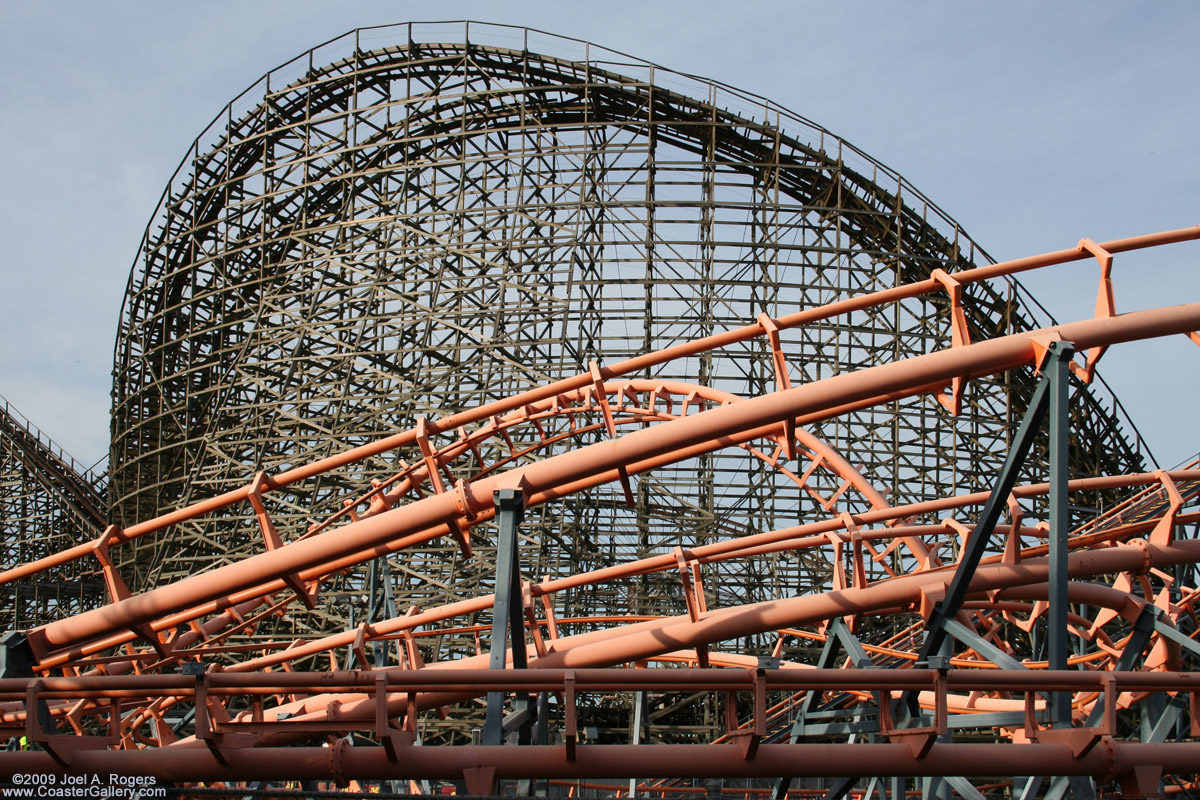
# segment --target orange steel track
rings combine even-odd
[[[228,492],[0,574],[1,585],[81,559],[96,559],[112,595],[110,604],[27,631],[35,678],[0,678],[0,728],[38,743],[43,751],[0,752],[0,764],[10,772],[150,774],[164,781],[463,779],[474,793],[487,793],[502,779],[639,778],[642,792],[675,790],[649,780],[694,777],[1079,775],[1119,783],[1124,794],[1157,792],[1163,774],[1190,784],[1200,766],[1200,672],[1195,672],[1198,539],[1185,535],[1199,524],[1200,465],[1136,475],[1071,476],[1072,495],[1109,491],[1128,498],[1069,534],[1071,670],[1050,670],[1021,637],[1041,635],[1052,579],[1045,541],[1053,532],[1030,509],[1052,490],[1048,483],[1022,483],[1007,496],[1008,520],[997,525],[956,618],[952,650],[939,669],[913,663],[926,619],[945,595],[987,492],[894,508],[861,472],[803,426],[906,396],[929,395],[953,414],[973,377],[1040,367],[1051,343],[1070,342],[1081,359],[1070,368],[1086,382],[1105,347],[1179,333],[1200,343],[1200,303],[1116,315],[1110,275],[1113,254],[1200,238],[1199,227],[1069,249],[933,278],[750,325],[608,366],[414,428]],[[489,671],[486,653],[425,664],[418,643],[428,637],[481,630],[473,617],[495,603],[488,593],[306,641],[247,640],[261,619],[313,600],[327,579],[357,564],[449,535],[469,554],[469,530],[496,517],[495,492],[516,489],[527,508],[609,482],[629,488],[630,477],[728,447],[740,447],[806,489],[814,471],[829,473],[872,510],[859,514],[835,513],[836,497],[818,497],[829,518],[663,554],[574,576],[520,584],[530,668]],[[791,387],[777,331],[942,291],[950,298],[954,346],[946,350]],[[961,285],[1092,257],[1102,267],[1095,318],[973,343],[957,306]],[[255,510],[265,545],[259,554],[132,596],[109,555],[127,542],[245,502]],[[597,744],[576,738],[588,720],[580,696],[710,692],[725,701],[727,735],[711,744]],[[488,692],[553,693],[558,701],[540,730],[550,744],[418,747],[423,713],[454,714]],[[273,492],[352,462],[414,445],[425,457],[380,478],[294,542],[280,542],[264,499]],[[828,591],[746,605],[718,606],[704,586],[720,563],[772,553],[806,554],[829,563]],[[707,386],[626,376],[754,337],[764,337],[775,352],[776,391],[742,399]],[[662,572],[677,572],[688,612],[679,616],[555,619],[557,592]],[[842,643],[845,650],[816,668],[784,659],[764,664],[719,647],[762,635],[784,642]],[[566,418],[570,427],[460,481],[449,476],[486,442]],[[404,669],[367,669],[366,647],[393,638],[400,642]],[[1046,692],[1069,693],[1071,721],[1053,728],[1045,720]],[[845,648],[845,639],[891,617],[896,634]],[[605,440],[538,459],[540,448],[598,431]],[[897,699],[912,692],[924,714],[907,721]],[[43,704],[62,733],[48,732],[33,709]],[[1168,737],[1149,718],[1166,708],[1173,723]],[[215,662],[190,674],[174,674],[183,663]],[[339,668],[347,650],[363,668]],[[312,672],[314,658],[328,659],[330,671]],[[195,711],[193,724],[174,724],[184,710]],[[824,716],[796,724],[820,703]]]

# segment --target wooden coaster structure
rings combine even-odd
[[[894,172],[832,133],[769,100],[584,42],[524,29],[475,23],[412,24],[351,32],[272,70],[222,110],[192,144],[155,210],[130,278],[117,336],[107,521],[127,530],[200,499],[241,492],[259,471],[274,476],[428,421],[425,435],[263,495],[281,542],[298,540],[369,481],[422,468],[455,431],[434,422],[588,372],[598,400],[611,365],[752,323],[989,264],[990,258],[954,221]],[[532,574],[561,576],[840,513],[870,511],[874,502],[824,463],[790,461],[786,471],[743,449],[721,449],[527,510],[520,534]],[[1015,281],[941,281],[943,290],[779,330],[622,373],[622,378],[695,385],[720,397],[748,398],[979,339],[1045,328],[1051,320]],[[811,425],[808,432],[852,464],[895,506],[988,487],[1035,387],[1031,375],[1011,372],[958,384],[936,405],[921,395],[863,407]],[[258,628],[263,639],[305,638],[369,619],[372,585],[391,584],[397,607],[442,605],[491,585],[494,532],[476,526],[470,559],[453,536],[408,549],[404,560],[345,572],[328,585],[309,615],[274,619]],[[242,504],[166,528],[114,551],[123,581],[138,593],[256,553],[261,541],[256,509]],[[1118,404],[1098,381],[1075,390],[1073,463],[1081,475],[1148,471],[1153,461]],[[442,478],[445,485],[609,437],[608,421],[592,414],[586,431],[571,431],[572,414],[560,414],[477,438]],[[748,603],[821,588],[829,575],[821,558],[778,556],[730,563],[721,591]],[[580,589],[563,598],[568,616],[674,613],[681,598],[673,584],[643,577]],[[1040,444],[1029,461],[1028,479],[1047,463]],[[444,648],[465,653],[474,641],[445,638]]]

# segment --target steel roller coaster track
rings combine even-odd
[[[681,343],[481,405],[276,474],[260,473],[247,485],[124,528],[111,525],[96,539],[0,573],[3,586],[87,563],[103,574],[112,602],[7,637],[5,678],[0,679],[0,727],[42,749],[0,753],[0,768],[17,774],[120,773],[183,782],[282,780],[464,780],[471,793],[493,793],[499,780],[518,779],[532,792],[545,780],[632,779],[639,794],[684,792],[677,778],[774,778],[777,797],[794,777],[832,776],[831,796],[901,793],[909,778],[926,778],[965,796],[1086,794],[1114,782],[1129,796],[1195,791],[1200,754],[1200,651],[1197,633],[1200,463],[1148,473],[1073,476],[1067,473],[1069,372],[1086,382],[1105,348],[1136,340],[1183,334],[1200,344],[1200,303],[1118,314],[1110,277],[1114,254],[1200,238],[1199,227],[1075,248],[931,277]],[[735,447],[813,496],[829,516],[791,527],[705,542],[568,576],[523,580],[516,532],[525,509],[611,484],[634,503],[631,478]],[[991,489],[896,505],[810,426],[904,398],[931,396],[953,414],[969,381],[1010,371],[1040,374],[1034,398]],[[344,631],[293,639],[251,637],[264,620],[300,613],[340,573],[434,541],[450,541],[470,556],[473,528],[499,522],[496,590],[426,608],[390,609],[380,588],[377,615]],[[793,386],[778,333],[936,293],[948,298],[951,347]],[[964,286],[1092,257],[1101,265],[1095,318],[972,341],[960,304]],[[113,564],[132,541],[231,510],[256,518],[262,542],[258,552],[135,594]],[[375,478],[295,541],[283,542],[271,517],[272,497],[344,466],[415,448],[422,457]],[[775,388],[746,398],[696,383],[639,377],[644,370],[760,338],[773,353]],[[747,603],[720,591],[723,572],[743,559],[783,553],[828,564],[828,585],[796,596]],[[682,592],[687,614],[558,617],[563,593],[649,575]],[[680,694],[711,694],[723,710],[724,734],[714,742],[646,742],[654,716]],[[480,743],[422,745],[422,730],[435,718],[478,717],[485,697],[489,705]],[[586,736],[597,696],[630,704],[630,734],[625,742]],[[1038,440],[1050,451],[1051,472],[1043,483],[1018,483],[1023,457]],[[475,638],[477,652],[428,661],[422,645],[447,636]],[[1081,524],[1071,523],[1067,502],[1101,495],[1125,498]],[[773,657],[750,657],[737,644],[748,639],[775,641]],[[820,653],[814,664],[787,657],[796,644]],[[838,510],[848,494],[866,511]],[[398,668],[375,660],[394,647]]]

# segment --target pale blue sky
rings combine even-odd
[[[772,99],[836,133],[893,168],[945,210],[998,259],[1072,246],[1083,236],[1101,240],[1200,223],[1197,81],[1200,77],[1200,5],[1189,0],[1134,2],[764,2],[413,2],[84,2],[0,0],[0,263],[5,285],[0,297],[0,392],[71,452],[88,464],[102,457],[107,446],[111,357],[121,298],[142,232],[162,189],[192,140],[228,101],[282,61],[355,27],[423,19],[477,19],[532,27],[601,44],[682,72],[709,77]],[[1200,450],[1194,399],[1200,392],[1200,349],[1178,336],[1170,342],[1113,348],[1100,366],[1165,466]],[[1118,311],[1200,300],[1200,242],[1115,261]],[[1092,313],[1097,270],[1089,263],[1025,281],[1041,301],[1063,321]]]

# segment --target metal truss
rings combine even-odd
[[[545,791],[544,780],[631,778],[639,794],[671,795],[695,778],[835,778],[827,794],[904,792],[912,779],[929,795],[1092,794],[1116,784],[1125,795],[1156,796],[1165,781],[1194,790],[1200,754],[1197,589],[1200,462],[1170,471],[1077,476],[1067,467],[1070,373],[1086,374],[1104,348],[1137,339],[1184,334],[1200,343],[1200,303],[1113,315],[993,338],[956,341],[944,349],[743,398],[698,384],[633,377],[658,366],[947,289],[945,275],[712,334],[553,382],[273,475],[259,474],[241,488],[123,529],[111,525],[96,541],[0,574],[0,583],[94,559],[115,601],[9,637],[6,664],[28,663],[31,679],[10,668],[0,683],[0,728],[38,744],[40,751],[0,753],[0,768],[40,774],[101,769],[179,781],[454,779],[474,793],[492,793],[498,780],[520,779],[528,791]],[[803,476],[824,469],[869,508],[859,512],[830,511],[797,525],[695,544],[534,581],[522,579],[535,555],[515,534],[530,510],[610,484],[636,504],[633,480],[723,450],[739,451],[808,488]],[[892,503],[843,457],[809,431],[818,423],[904,398],[936,395],[985,376],[1019,372],[1037,387],[1008,459],[986,490]],[[296,614],[341,573],[440,539],[468,553],[472,530],[498,520],[503,535],[492,584],[500,588],[305,639],[265,639],[254,631],[274,616]],[[115,567],[120,551],[163,530],[252,508],[260,537],[258,553],[140,593],[130,593]],[[298,542],[279,542],[270,497],[352,463],[369,462],[409,448],[423,455],[379,474]],[[823,586],[755,602],[719,589],[748,560],[784,553],[827,563]],[[653,578],[674,585],[681,609],[669,614],[597,613],[572,618],[572,592],[631,578]],[[966,286],[1068,261],[1200,238],[1196,228],[1076,248],[954,273],[953,284]],[[428,735],[447,723],[475,724],[489,695],[483,744],[429,744]],[[1051,467],[1046,483],[1016,480],[1048,417]],[[718,711],[719,738],[702,724],[690,742],[670,715],[696,701]],[[1061,508],[1068,500],[1125,495],[1085,524],[1073,525]],[[494,608],[490,655],[479,646],[481,612]],[[400,663],[373,669],[371,655],[395,644]],[[451,652],[444,642],[474,639],[472,652]],[[766,660],[744,642],[775,641]],[[316,658],[328,659],[326,672],[301,671]],[[625,709],[626,729],[613,728],[614,709]],[[453,477],[464,460],[474,471],[466,480]]]

